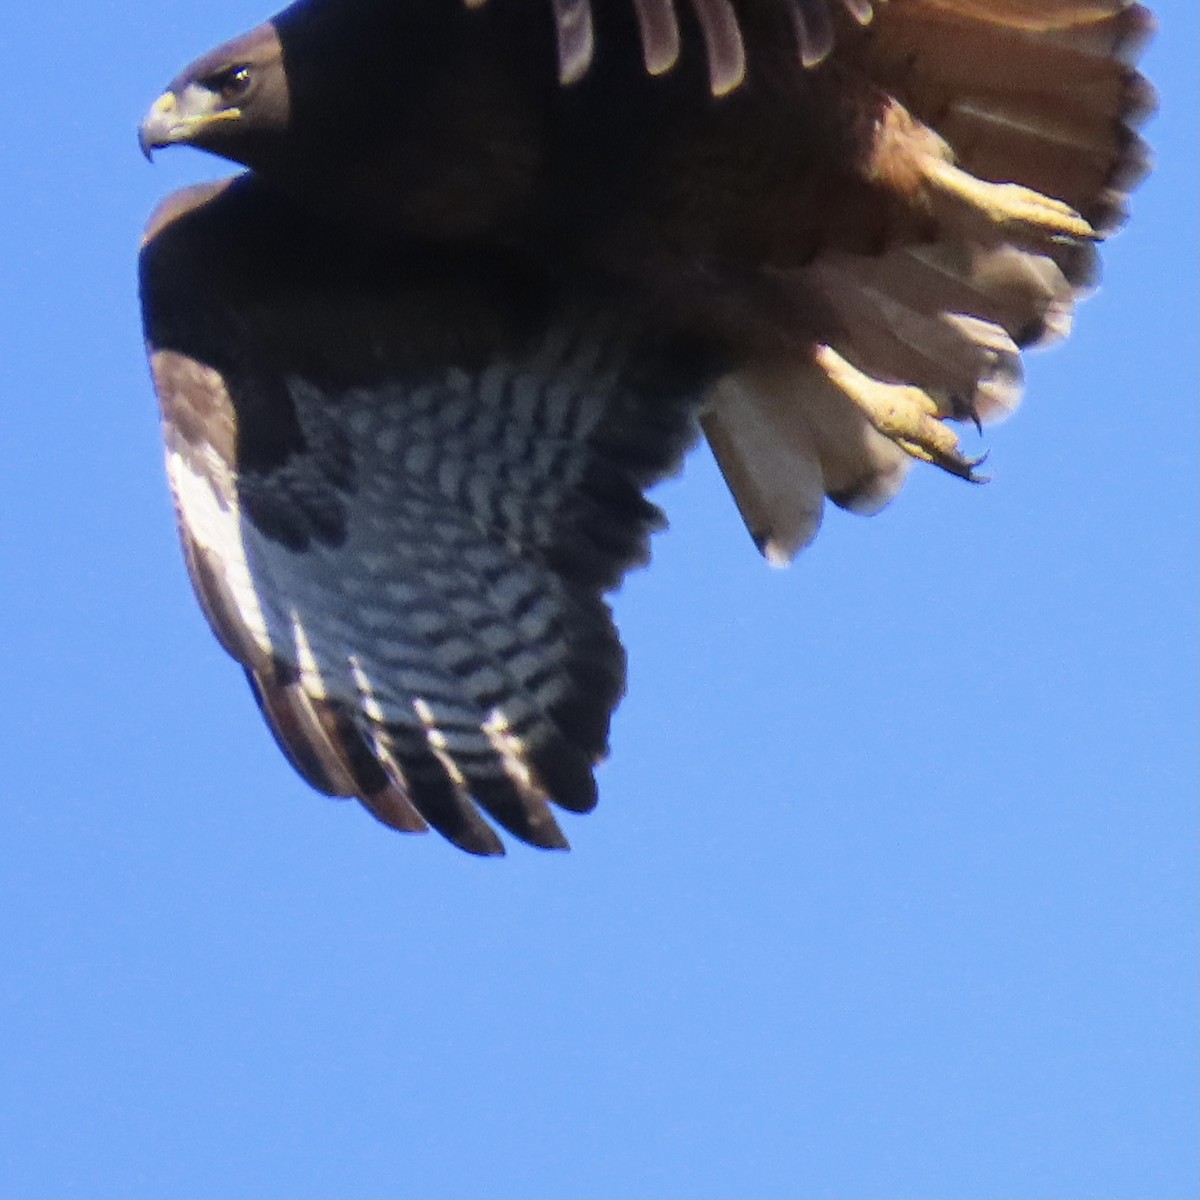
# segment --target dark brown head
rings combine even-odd
[[[288,131],[292,105],[281,44],[274,25],[268,22],[212,50],[183,70],[151,107],[139,129],[139,145],[149,158],[155,149],[174,144],[189,144],[241,163],[250,163],[257,151]]]

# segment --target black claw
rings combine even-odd
[[[983,431],[982,422],[972,399],[965,398],[960,394],[951,394],[949,398],[951,409],[950,417],[954,420],[961,421],[969,421],[974,427],[977,433],[982,435]]]
[[[967,468],[967,473],[963,476],[968,482],[976,484],[985,484],[991,481],[991,475],[981,475],[976,473],[976,468],[982,465],[988,458],[990,452],[985,452],[975,459],[966,460]]]
[[[977,458],[969,458],[958,453],[951,453],[938,456],[935,460],[936,465],[951,474],[968,482],[979,484],[989,482],[990,476],[976,474],[976,468],[986,461],[988,456],[986,452]]]

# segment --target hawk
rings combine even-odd
[[[816,535],[825,501],[868,514],[890,501],[915,459],[976,480],[952,427],[1006,416],[1020,399],[1022,350],[1066,335],[1075,300],[1095,282],[1097,243],[1119,226],[1148,157],[1136,130],[1154,102],[1134,63],[1153,22],[1128,0],[301,0],[260,26],[201,57],[174,79],[139,128],[143,151],[187,143],[242,165],[240,175],[171,195],[151,218],[139,262],[144,326],[184,555],[197,597],[218,640],[241,665],[283,753],[317,791],[357,799],[382,822],[407,833],[432,828],[473,854],[503,853],[496,825],[536,847],[566,847],[551,807],[588,811],[626,665],[606,596],[647,553],[662,516],[644,493],[705,436],[755,542],[769,562],[786,563]]]

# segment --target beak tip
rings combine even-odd
[[[179,102],[173,90],[168,90],[158,97],[140,124],[138,130],[138,143],[143,156],[152,163],[154,150],[163,146],[176,139],[173,135],[177,127]]]

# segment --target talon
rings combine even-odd
[[[985,484],[991,482],[991,475],[976,474],[976,468],[982,465],[988,458],[990,452],[985,452],[974,459],[969,460],[969,470],[967,475],[963,477],[970,483],[979,484]]]
[[[990,477],[976,474],[976,469],[987,458],[986,454],[973,458],[966,457],[956,447],[952,450],[946,451],[920,444],[904,438],[892,439],[909,455],[921,461],[927,462],[959,478],[971,483],[985,483],[990,481]]]
[[[948,397],[949,405],[949,418],[959,421],[968,421],[974,426],[976,433],[982,435],[983,431],[982,421],[972,400],[963,398],[962,394],[953,394]]]
[[[1069,244],[1100,241],[1101,237],[1077,211],[1066,203],[1017,184],[997,184],[983,181],[943,159],[929,159],[923,172],[934,193],[934,197],[964,205],[977,220],[981,218],[995,230],[1008,237],[1040,238]]]
[[[814,352],[814,360],[825,372],[830,380],[865,417],[877,431],[891,440],[912,457],[928,462],[960,478],[973,482],[984,482],[986,478],[975,474],[986,455],[971,460],[961,452],[956,434],[943,422],[940,406],[927,392],[912,386],[883,383],[860,371],[829,346],[821,345]]]

